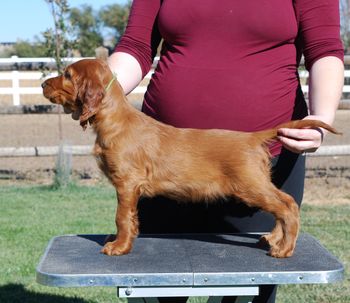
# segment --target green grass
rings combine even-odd
[[[350,302],[350,276],[348,272],[350,257],[350,226],[349,222],[350,214],[350,205],[326,206],[312,206],[304,204],[301,211],[302,221],[302,231],[310,233],[319,240],[319,242],[335,255],[345,265],[345,277],[342,283],[319,285],[296,285],[280,286],[278,291],[277,302],[289,303],[296,302],[308,302],[327,303],[334,302],[345,303]]]
[[[118,302],[115,288],[56,288],[41,286],[35,282],[35,268],[48,242],[52,237],[64,234],[87,233],[114,233],[115,192],[113,188],[105,186],[95,187],[70,186],[65,189],[55,189],[48,186],[14,187],[0,187],[0,303],[15,302],[83,303],[88,302]],[[350,206],[335,206],[319,207],[304,205],[302,209],[302,229],[313,235],[344,263],[347,268],[350,258],[350,228],[349,224]],[[304,285],[279,287],[277,302],[350,302],[350,285],[349,276],[346,272],[345,282],[331,285]],[[190,302],[204,302],[203,298],[192,298]]]
[[[1,228],[0,235],[0,302],[105,302],[115,302],[115,288],[89,288],[65,289],[45,287],[35,283],[35,268],[48,242],[52,237],[64,234],[87,233],[111,233],[115,232],[114,221],[116,201],[114,189],[107,187],[81,187],[71,186],[64,189],[54,189],[50,187],[6,187],[0,188],[0,224]]]

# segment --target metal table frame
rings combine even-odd
[[[183,234],[181,235],[153,235],[141,236],[135,240],[133,251],[128,255],[113,257],[106,256],[100,253],[106,235],[69,235],[54,237],[50,242],[37,268],[37,282],[47,286],[70,287],[105,286],[117,287],[117,296],[128,298],[128,302],[158,302],[157,297],[196,296],[208,296],[210,303],[219,302],[223,296],[238,296],[236,302],[251,302],[254,297],[259,294],[259,285],[268,284],[300,284],[331,283],[343,280],[344,266],[314,238],[307,234],[300,234],[294,255],[290,258],[278,259],[267,256],[267,250],[258,247],[257,243],[260,235],[256,234],[237,234],[229,235],[207,234],[199,234],[191,235]]]

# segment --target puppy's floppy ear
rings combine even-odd
[[[96,114],[99,110],[102,100],[105,95],[105,90],[101,82],[97,80],[95,81],[88,80],[82,89],[80,89],[81,95],[78,96],[82,104],[80,119],[80,124],[85,131],[88,122],[90,118]]]

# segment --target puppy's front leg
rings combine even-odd
[[[116,215],[116,222],[117,232],[115,241],[108,242],[105,244],[101,252],[107,255],[121,255],[129,253],[132,249],[133,241],[138,235],[138,228],[137,207],[138,197],[133,193],[129,193],[118,191],[118,205]]]

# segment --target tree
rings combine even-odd
[[[70,11],[70,20],[74,33],[77,38],[76,42],[76,46],[78,50],[83,57],[94,56],[95,54],[95,49],[103,44],[103,37],[102,37],[99,25],[100,23],[98,17],[93,10],[91,6],[87,5],[84,5],[80,8],[72,8]]]
[[[72,54],[72,51],[74,47],[74,43],[69,37],[69,33],[71,32],[70,25],[68,18],[69,10],[68,4],[66,0],[45,0],[49,6],[50,11],[54,22],[54,29],[48,29],[44,34],[44,36],[47,48],[47,55],[54,58],[55,60],[58,73],[62,73],[66,64],[62,59]],[[63,134],[61,112],[61,107],[58,107],[58,128],[60,144],[56,165],[55,178],[54,185],[57,187],[64,187],[68,185],[70,181],[71,171],[71,159],[72,155],[70,150],[64,147],[63,138]]]
[[[350,0],[341,0],[340,3],[340,9],[341,29],[341,36],[344,44],[345,52],[345,53],[349,53],[350,43]]]
[[[45,0],[49,7],[54,23],[54,28],[49,29],[43,33],[47,50],[47,57],[53,57],[55,60],[58,72],[61,74],[65,66],[65,62],[63,62],[63,58],[71,56],[74,48],[74,41],[69,38],[69,33],[72,32],[70,24],[68,19],[69,9],[68,4],[66,0]]]
[[[11,56],[15,55],[19,57],[28,57],[32,58],[39,57],[44,57],[46,54],[46,48],[43,42],[39,41],[38,37],[34,42],[30,42],[26,40],[19,40],[14,44],[12,50],[8,51],[8,55]]]
[[[110,44],[114,45],[117,43],[124,32],[127,24],[129,13],[130,13],[131,1],[126,4],[122,5],[118,4],[108,5],[100,9],[99,13],[99,17],[105,27],[109,28],[112,32],[112,37],[110,40]]]
[[[131,5],[131,1],[123,5],[117,4],[104,6],[98,11],[94,11],[92,7],[88,5],[70,8],[68,4],[68,0],[43,0],[47,3],[55,25],[41,34],[41,39],[37,36],[33,42],[19,40],[12,49],[8,50],[2,54],[7,56],[16,55],[20,57],[50,57],[54,58],[59,72],[65,67],[65,63],[62,58],[69,57],[78,54],[84,57],[95,55],[95,49],[100,46],[105,45],[112,47],[118,42],[125,29],[127,23]]]

